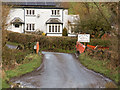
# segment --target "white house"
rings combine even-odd
[[[9,24],[8,30],[21,33],[33,32],[37,31],[41,31],[45,33],[46,33],[47,36],[62,36],[63,29],[66,27],[68,29],[69,29],[68,24],[69,19],[70,15],[68,15],[68,9],[59,7],[58,8],[54,2],[4,2],[4,4],[11,5],[15,6],[10,10],[9,19],[7,23]],[[68,30],[70,35],[71,31],[69,30]]]
[[[78,22],[80,18],[79,15],[68,15],[68,29],[67,27],[68,31],[68,36],[76,36],[75,32],[74,34],[74,29],[75,29]]]

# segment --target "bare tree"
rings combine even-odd
[[[1,10],[2,14],[1,24],[2,28],[2,45],[4,48],[5,44],[7,35],[6,32],[8,26],[7,21],[9,18],[10,8],[13,6],[3,5],[2,6],[2,12]]]
[[[8,18],[9,20],[9,14],[11,6],[3,5],[2,6],[2,2],[0,2],[0,23],[1,21],[0,26],[0,32],[1,36],[0,34],[1,40],[0,38],[1,43],[0,47],[0,51],[3,51],[5,48],[4,47],[7,40],[6,37],[7,37],[7,33],[6,30],[8,26],[7,23]],[[1,56],[0,58],[1,62],[0,63],[0,67],[2,67],[2,52],[0,52]],[[3,78],[5,75],[5,73],[3,69],[1,70],[2,76]]]

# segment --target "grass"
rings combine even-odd
[[[36,68],[40,66],[41,63],[41,59],[42,57],[36,54],[29,54],[29,55],[25,57],[24,62],[25,63],[18,66],[14,69],[5,71],[6,75],[5,79],[3,79],[2,87],[4,88],[8,88],[9,86],[5,81],[6,79],[10,80],[9,79],[16,76],[20,76],[27,73],[32,71]]]
[[[77,51],[73,50],[66,50],[55,48],[50,49],[46,48],[42,48],[44,49],[41,49],[41,51],[47,51],[54,52],[67,53],[75,53]]]
[[[0,75],[0,90],[2,89],[2,83],[1,72]]]
[[[93,70],[102,74],[106,76],[107,77],[108,77],[117,83],[118,83],[118,68],[114,69],[111,69],[107,67],[107,66],[110,61],[109,60],[103,61],[104,60],[99,60],[92,58],[91,58],[87,55],[85,55],[84,53],[80,55],[79,58],[80,62],[89,69]]]
[[[2,79],[2,88],[10,88],[10,86],[6,81],[5,79]]]

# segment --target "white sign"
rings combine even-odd
[[[90,34],[78,34],[78,42],[90,42]]]

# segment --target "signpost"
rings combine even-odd
[[[90,42],[90,34],[78,34],[78,42],[85,42],[83,43],[87,42]]]
[[[78,39],[76,47],[77,51],[79,51],[79,53],[83,53],[86,49],[86,47],[85,43],[90,42],[90,34],[78,34]],[[81,43],[79,42],[83,42],[84,44],[84,45]]]

